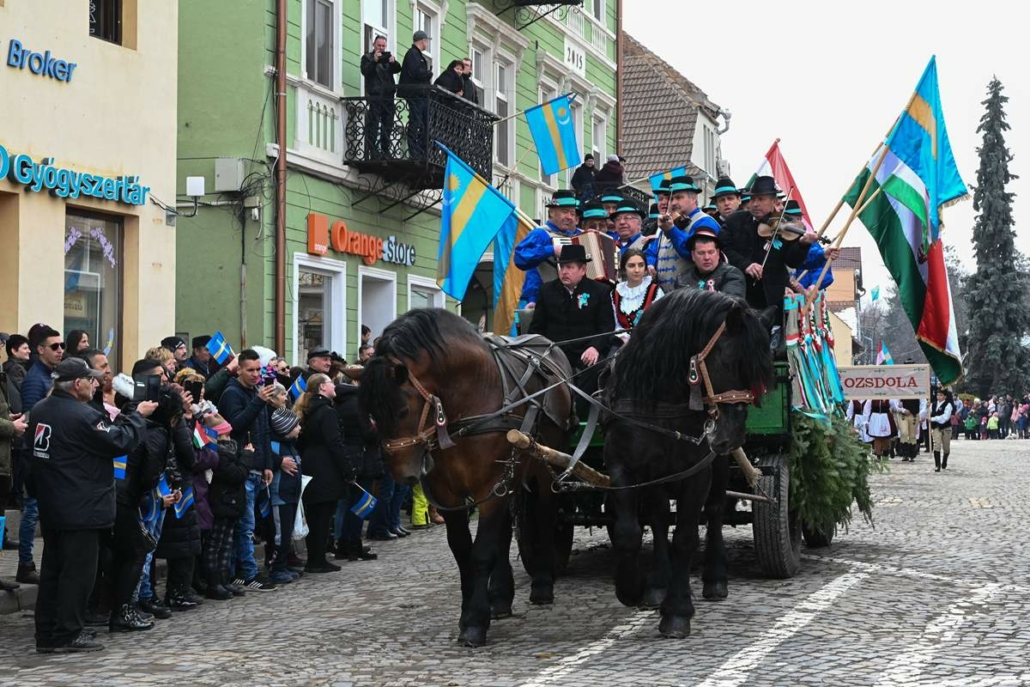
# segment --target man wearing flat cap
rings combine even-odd
[[[114,460],[131,453],[147,434],[145,419],[158,407],[156,402],[140,402],[135,411],[122,413],[117,423],[111,424],[103,413],[89,404],[104,373],[94,369],[83,359],[73,357],[61,361],[53,368],[53,393],[33,407],[26,436],[29,470],[27,486],[38,502],[44,542],[43,557],[35,616],[36,648],[38,653],[63,653],[97,651],[104,648],[91,634],[84,632],[84,615],[96,575],[100,537],[114,526],[116,510]]]
[[[332,376],[330,372],[332,365],[332,353],[326,348],[321,346],[317,346],[309,350],[307,357],[307,368],[303,374],[305,380],[312,375],[318,373],[324,374]]]

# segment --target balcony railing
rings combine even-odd
[[[344,162],[361,170],[376,173],[389,180],[403,181],[413,188],[442,188],[446,156],[435,143],[439,141],[487,179],[491,174],[495,115],[436,86],[420,88],[408,97],[355,97],[342,99],[345,112],[345,131]]]

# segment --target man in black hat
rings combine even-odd
[[[677,286],[678,278],[690,264],[690,252],[686,244],[689,236],[704,227],[718,232],[719,225],[699,208],[697,199],[700,189],[689,176],[682,176],[672,179],[669,186],[670,192],[670,213],[659,217],[658,226],[663,232],[656,240],[660,242],[655,249],[656,261],[656,269],[655,280],[665,293],[671,293]],[[676,214],[677,220],[673,220],[672,214]]]
[[[583,201],[594,196],[594,179],[596,172],[594,155],[587,153],[584,158],[583,164],[578,167],[572,177],[571,184],[579,200]]]
[[[114,459],[132,452],[146,435],[145,418],[153,413],[158,403],[141,401],[133,412],[123,412],[116,424],[111,424],[103,413],[89,404],[104,373],[91,368],[85,360],[75,357],[60,361],[53,369],[53,393],[33,407],[26,438],[30,469],[26,483],[38,502],[44,545],[35,620],[37,653],[100,651],[104,648],[91,634],[84,632],[84,615],[96,576],[100,537],[113,527],[116,513]]]
[[[716,187],[712,197],[712,200],[716,207],[718,213],[714,216],[722,228],[725,224],[726,219],[740,208],[741,202],[741,193],[729,177],[720,177],[716,183]]]
[[[536,302],[539,289],[544,280],[538,268],[543,265],[548,276],[554,273],[554,261],[561,252],[561,246],[555,244],[555,239],[570,238],[583,233],[577,226],[577,211],[579,203],[574,192],[570,190],[557,190],[546,205],[548,215],[548,219],[544,227],[533,230],[514,248],[514,260],[516,267],[527,272],[519,307],[532,307]]]
[[[541,287],[529,332],[542,335],[555,342],[571,341],[560,346],[574,369],[584,369],[592,367],[605,355],[612,342],[612,333],[615,328],[610,286],[586,278],[586,265],[591,259],[582,245],[575,244],[564,247],[558,260],[559,278],[546,283]],[[589,393],[596,389],[599,367],[577,378],[577,386]]]
[[[772,176],[759,176],[749,190],[751,200],[747,210],[736,212],[727,219],[721,238],[724,250],[731,264],[741,270],[747,278],[747,300],[752,307],[759,309],[774,305],[781,312],[776,322],[782,322],[783,299],[789,284],[787,268],[798,268],[805,260],[810,246],[815,240],[815,234],[809,233],[794,241],[786,241],[776,236],[765,238],[759,235],[759,225],[768,220],[776,207],[778,190]]]
[[[742,298],[746,297],[746,286],[744,276],[737,268],[723,261],[721,252],[719,230],[701,226],[687,241],[687,247],[691,254],[691,262],[677,279],[677,287],[721,292],[725,294]]]

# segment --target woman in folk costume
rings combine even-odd
[[[653,303],[664,295],[662,290],[647,272],[648,267],[644,252],[637,248],[627,248],[623,253],[620,263],[620,273],[624,278],[616,286],[611,295],[615,316],[617,330],[631,330],[636,326],[646,309]],[[629,340],[630,333],[626,331],[615,336],[624,343]]]
[[[846,419],[852,423],[861,441],[867,444],[872,442],[872,438],[866,433],[865,401],[859,400],[853,400],[848,403],[846,411]]]
[[[881,458],[890,455],[893,439],[899,436],[894,414],[900,406],[896,400],[877,399],[865,401],[866,431],[873,441],[873,453]]]

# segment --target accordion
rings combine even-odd
[[[589,231],[574,237],[554,237],[553,242],[557,253],[558,246],[577,244],[584,246],[587,254],[592,260],[586,264],[588,279],[613,283],[617,282],[619,252],[617,244],[614,239],[606,234],[594,231]],[[554,266],[549,264],[551,275],[541,264],[540,269],[541,277],[546,281],[556,278],[557,274]]]

